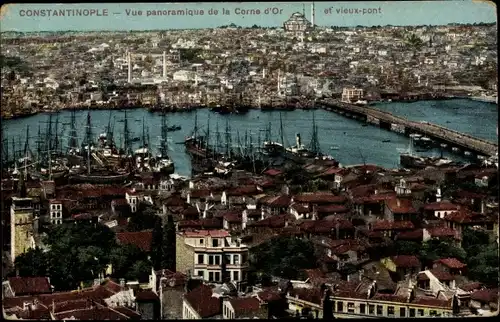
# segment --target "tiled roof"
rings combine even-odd
[[[152,239],[152,231],[142,231],[138,232],[127,232],[117,233],[116,236],[117,239],[120,244],[130,244],[134,245],[138,247],[142,250],[146,252],[151,251]]]
[[[229,213],[224,215],[224,220],[225,220],[229,223],[242,223],[242,214],[240,213]]]
[[[328,205],[318,206],[316,210],[318,212],[316,213],[327,214],[344,213],[349,212],[349,209],[345,206],[343,205],[332,204]]]
[[[416,297],[412,302],[412,303],[422,305],[434,307],[449,308],[451,309],[451,299],[449,300],[443,300],[435,298],[429,297]]]
[[[454,229],[447,227],[431,227],[433,228],[428,228],[427,230],[431,237],[453,237],[458,239],[459,237],[459,232]]]
[[[233,298],[229,300],[229,301],[234,309],[236,317],[238,315],[258,311],[260,307],[260,304],[258,299],[253,297],[249,297],[245,298]]]
[[[406,268],[420,267],[421,265],[420,261],[419,260],[416,256],[410,255],[397,255],[399,256],[394,256],[392,259],[394,263],[395,263],[397,267]]]
[[[141,290],[137,292],[136,291],[135,296],[137,301],[158,301],[159,299],[158,295],[156,295],[153,291],[149,290]]]
[[[194,189],[189,192],[190,196],[190,198],[205,198],[210,196],[211,192],[209,189]]]
[[[8,280],[11,287],[16,296],[22,295],[26,295],[31,294],[31,295],[48,293],[52,292],[50,283],[48,277],[9,277]]]
[[[218,298],[212,296],[212,290],[209,286],[205,285],[201,285],[190,292],[184,295],[185,300],[189,303],[194,310],[199,314],[201,318],[206,318],[214,316],[221,313],[221,300]]]
[[[130,319],[129,316],[123,314],[110,308],[102,306],[96,306],[96,307],[85,309],[70,311],[55,314],[56,319],[63,320],[68,320],[73,317],[77,320],[126,320]]]
[[[412,231],[407,231],[401,232],[396,235],[396,240],[415,240],[422,241],[423,237],[423,230],[421,229],[417,229]]]
[[[451,221],[459,223],[477,223],[492,222],[492,219],[485,215],[478,213],[469,212],[463,209],[460,210],[447,215],[445,218],[445,220]]]
[[[471,299],[474,300],[484,303],[494,302],[498,302],[499,288],[496,288],[492,289],[485,289],[477,291],[471,294]]]
[[[188,231],[184,232],[184,236],[187,237],[201,237],[208,236],[221,238],[222,237],[229,237],[230,235],[228,231],[224,230],[199,230],[197,231]]]
[[[386,204],[390,211],[394,213],[415,213],[417,212],[413,206],[412,204],[412,200],[410,199],[405,199],[396,198],[392,199],[386,200]]]
[[[379,230],[409,230],[414,228],[413,222],[409,221],[397,221],[381,220],[377,220],[379,221],[375,221],[372,225],[372,230],[376,231]]]
[[[314,193],[304,193],[297,195],[293,198],[295,202],[306,203],[324,204],[335,203],[343,203],[347,200],[345,196],[338,196],[331,193],[325,192],[318,192]]]
[[[302,300],[312,303],[318,304],[321,305],[322,301],[322,296],[321,292],[319,288],[294,288],[289,291],[289,296],[293,297],[297,297]]]
[[[443,270],[439,269],[431,269],[430,271],[438,280],[443,281],[450,281],[454,279],[454,277],[449,273]]]
[[[307,208],[297,203],[295,203],[290,206],[290,207],[296,211],[297,213],[302,214],[310,212],[311,211]]]
[[[439,259],[433,262],[436,263],[440,263],[450,268],[458,269],[465,268],[467,265],[455,258],[446,258],[442,259]]]
[[[257,294],[260,299],[264,302],[270,302],[280,300],[281,297],[280,296],[278,292],[274,292],[270,290],[263,290]]]
[[[403,296],[400,296],[392,294],[384,294],[378,293],[374,295],[372,299],[375,300],[387,301],[396,302],[405,303],[407,302],[407,298]]]
[[[437,202],[431,203],[424,205],[424,210],[437,211],[447,211],[458,210],[459,208],[458,206],[448,201],[440,201],[442,202]]]

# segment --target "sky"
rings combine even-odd
[[[266,27],[280,27],[295,12],[303,12],[304,5],[306,16],[311,21],[311,2],[254,2],[206,3],[122,3],[50,4],[11,4],[2,6],[0,25],[0,31],[34,32],[39,31],[86,31],[153,30],[213,28],[233,23],[239,26],[248,27],[255,25]],[[315,24],[319,26],[340,26],[409,25],[445,25],[451,23],[496,23],[496,6],[491,2],[468,0],[461,1],[395,1],[379,2],[371,1],[361,2],[315,2]],[[87,9],[93,11],[94,16],[48,16],[48,10]],[[191,9],[191,15],[179,16],[168,15],[168,10],[178,10],[181,9]],[[30,17],[30,10],[45,10],[46,16]],[[254,14],[242,13],[242,10],[254,9]],[[159,11],[162,15],[152,15]],[[103,14],[107,9],[107,15]]]

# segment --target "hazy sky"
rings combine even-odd
[[[2,7],[2,17],[0,23],[0,31],[48,31],[71,30],[79,31],[92,30],[139,30],[201,28],[210,28],[233,23],[242,26],[282,26],[283,22],[294,12],[302,12],[305,4],[306,17],[311,20],[311,2],[295,2],[291,3],[281,2],[267,3],[261,2],[247,3],[209,3],[121,4],[117,3],[69,4],[13,4]],[[393,25],[444,25],[452,23],[496,22],[496,8],[492,2],[465,0],[467,1],[435,1],[351,2],[315,2],[315,23],[320,26]],[[92,9],[101,13],[107,8],[108,16],[33,17],[28,15],[30,10],[39,10],[42,9]],[[193,9],[193,16],[148,15],[149,10],[177,10],[179,9]],[[237,12],[237,8],[244,9],[260,9],[260,14],[242,14]],[[132,16],[131,11],[142,10],[142,16]],[[275,8],[279,13],[265,13],[266,8]],[[209,15],[209,9],[218,9],[218,15]],[[346,9],[357,9],[357,13],[353,10],[349,13],[341,13]],[[221,14],[224,7],[226,15]],[[200,15],[202,9],[204,14]]]

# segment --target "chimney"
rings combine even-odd
[[[167,73],[166,72],[166,53],[164,50],[163,55],[163,78],[166,78],[167,74],[166,76]]]

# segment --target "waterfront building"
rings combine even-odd
[[[349,103],[358,101],[363,99],[364,94],[362,89],[352,88],[344,88],[342,94],[342,102]]]
[[[51,224],[57,225],[62,224],[63,218],[62,214],[63,212],[62,208],[63,210],[62,202],[58,200],[51,200],[49,201],[50,211],[50,220]]]
[[[198,231],[191,231],[181,232],[177,234],[176,249],[177,256],[176,263],[177,272],[185,273],[191,276],[197,276],[202,277],[205,281],[219,283],[228,281],[241,282],[246,280],[247,276],[248,247],[236,239],[232,238],[226,230],[202,230]]]

